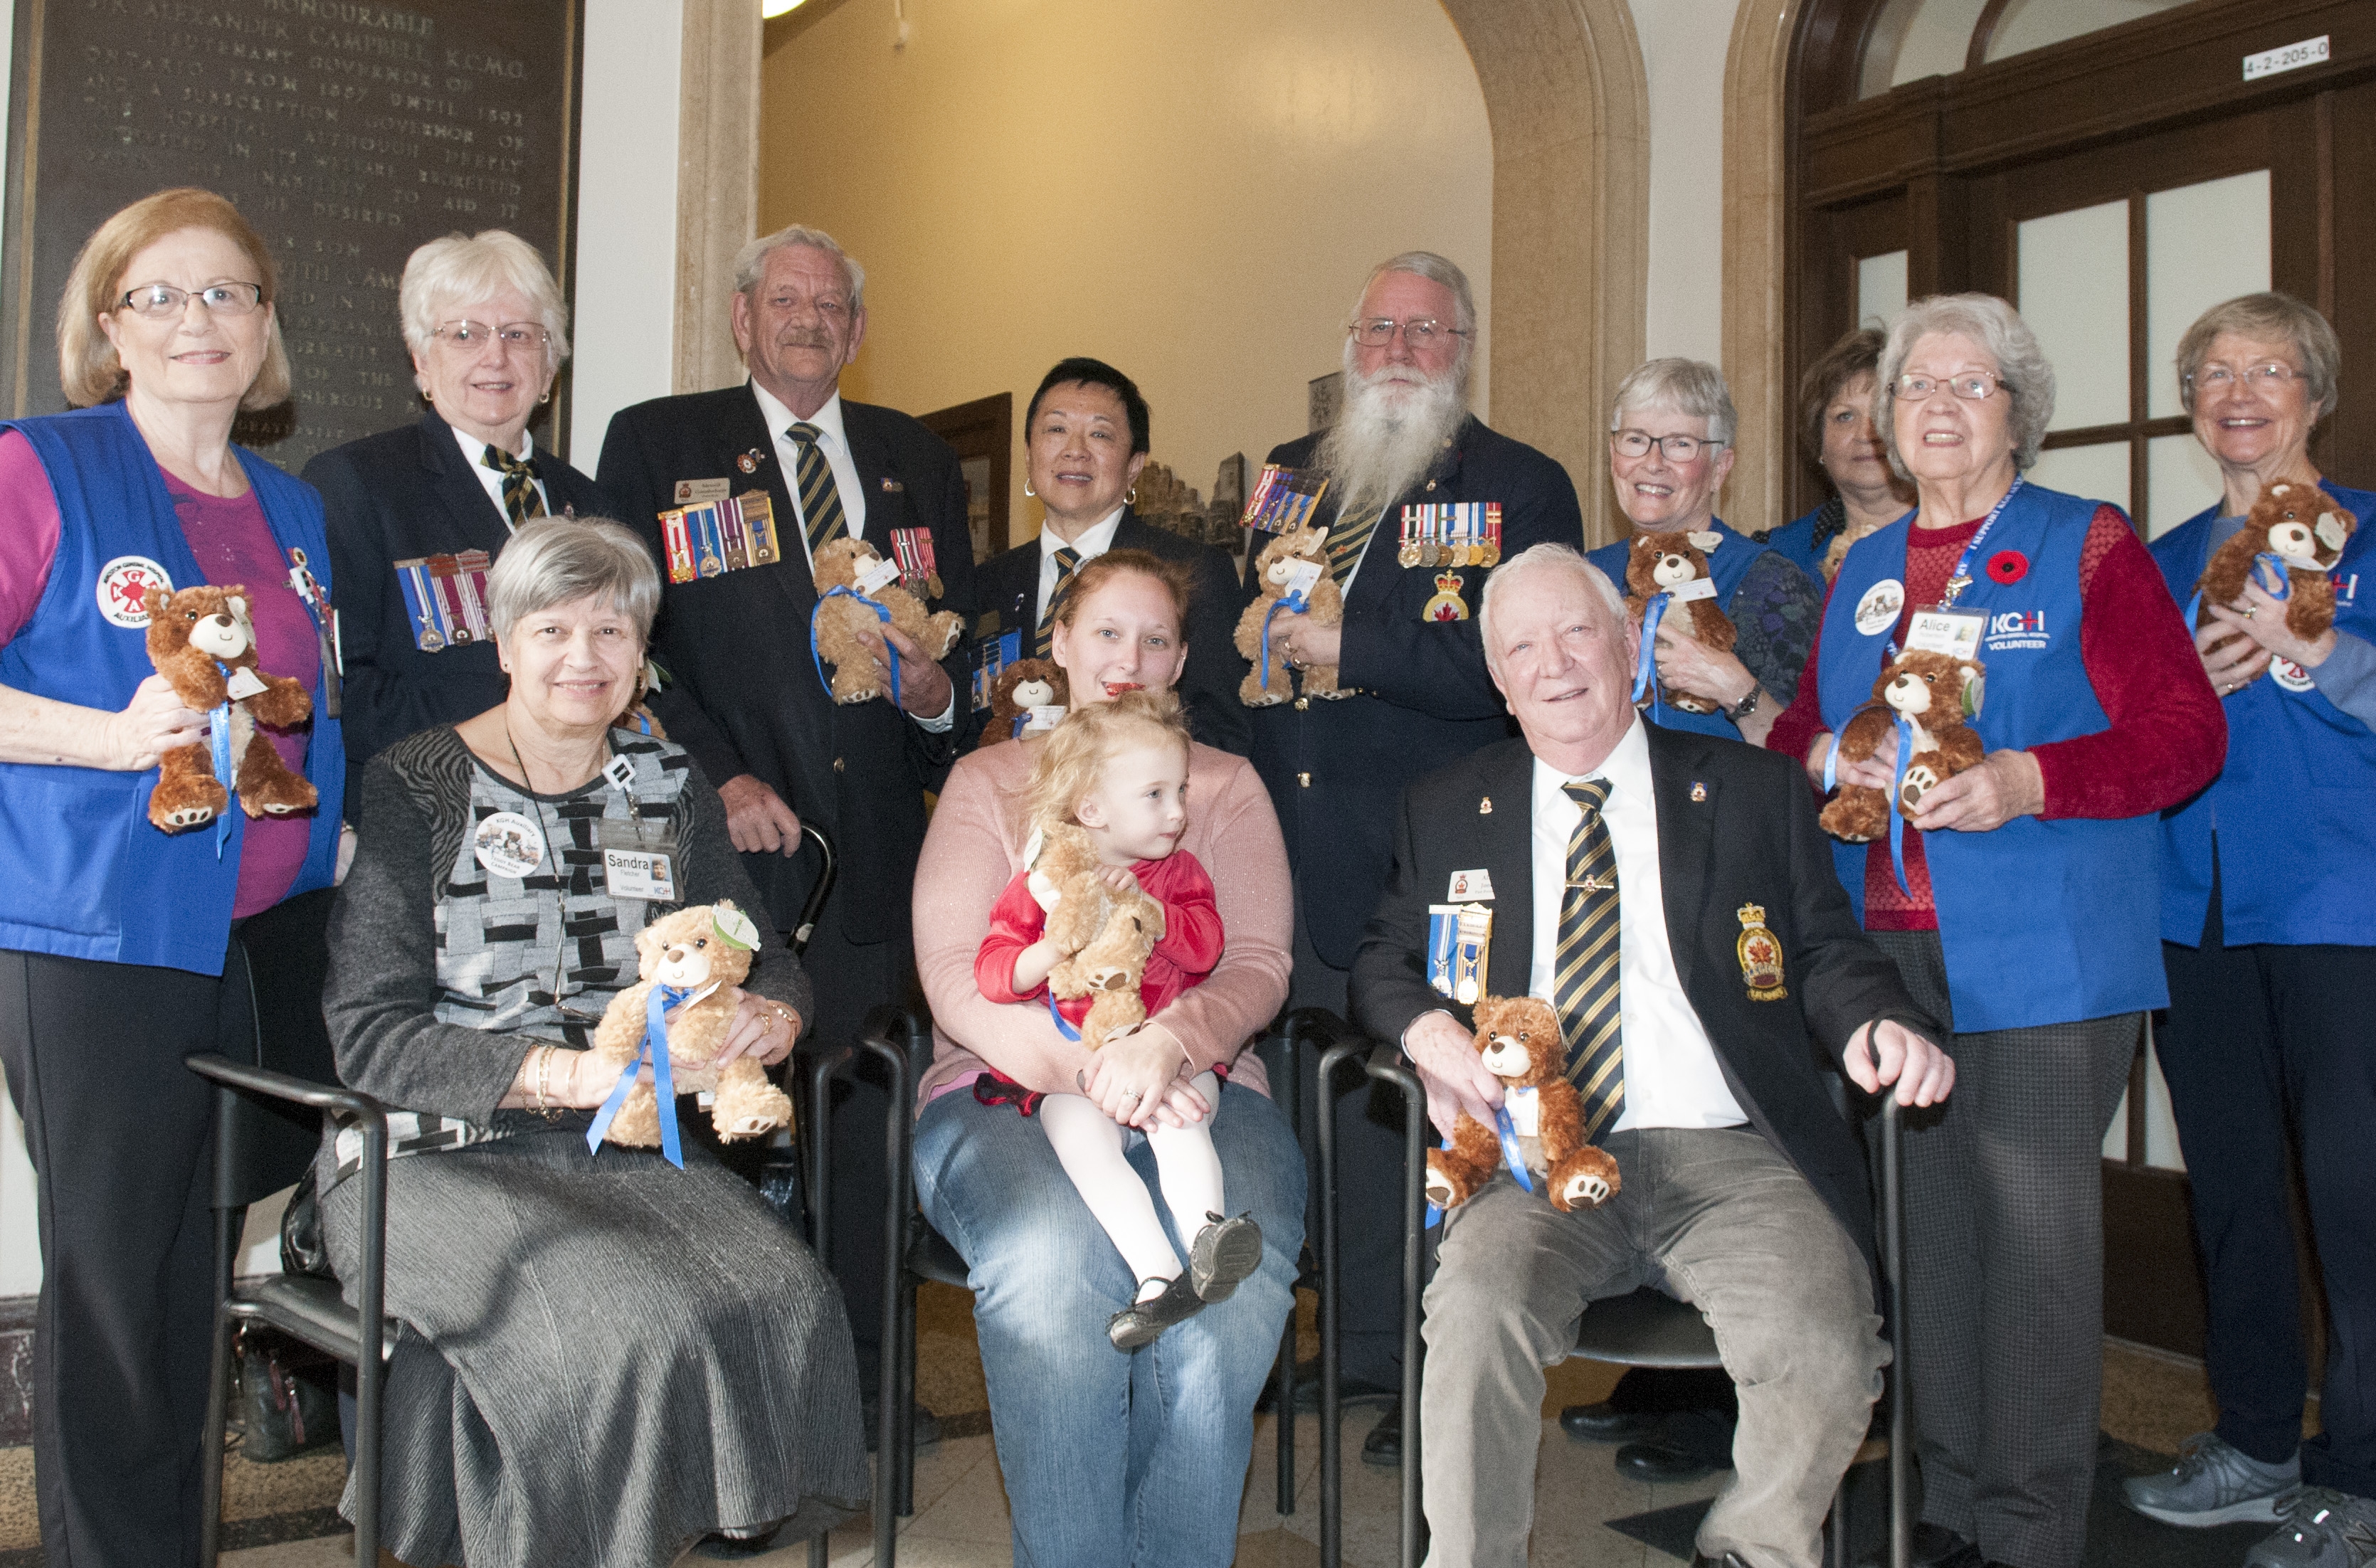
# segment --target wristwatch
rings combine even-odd
[[[1727,717],[1737,724],[1750,716],[1755,709],[1763,691],[1762,683],[1753,683],[1750,692],[1744,699],[1727,711]]]

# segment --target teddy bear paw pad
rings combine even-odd
[[[1579,1174],[1569,1181],[1562,1194],[1574,1206],[1597,1207],[1610,1196],[1610,1190],[1605,1180],[1594,1175]]]

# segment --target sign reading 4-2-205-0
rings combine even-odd
[[[78,249],[99,223],[129,202],[165,187],[200,185],[229,197],[274,249],[279,278],[276,307],[292,365],[291,403],[244,422],[239,435],[293,472],[314,453],[415,418],[419,405],[398,315],[398,282],[410,251],[444,233],[507,228],[539,248],[568,292],[572,267],[573,158],[582,0],[410,0],[399,6],[353,0],[16,0],[5,269],[0,271],[0,335],[6,381],[0,401],[12,415],[63,410],[54,334],[61,291]],[[555,445],[568,422],[559,411],[537,439]],[[552,407],[565,410],[565,373]]]

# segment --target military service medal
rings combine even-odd
[[[1765,923],[1764,907],[1750,902],[1736,911],[1743,930],[1737,940],[1736,949],[1750,998],[1760,1001],[1779,1001],[1788,996],[1784,981],[1782,946]]]

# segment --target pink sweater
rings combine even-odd
[[[935,1023],[935,1057],[920,1087],[918,1105],[988,1066],[1040,1092],[1077,1092],[1075,1075],[1090,1065],[1091,1053],[1062,1038],[1043,1005],[988,1002],[976,984],[975,962],[1001,893],[1020,870],[1028,831],[1024,796],[1035,742],[1009,741],[976,752],[956,764],[934,810],[913,888],[916,961]],[[1258,1057],[1239,1052],[1277,1014],[1286,1000],[1292,930],[1290,881],[1280,831],[1266,792],[1248,762],[1232,754],[1198,744],[1192,749],[1188,828],[1180,845],[1211,871],[1228,944],[1211,975],[1155,1016],[1184,1043],[1194,1071],[1229,1063],[1231,1081],[1267,1093],[1266,1078]]]

